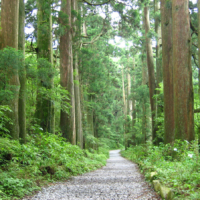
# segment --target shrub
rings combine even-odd
[[[200,162],[197,141],[190,143],[188,141],[184,141],[176,140],[173,146],[167,144],[165,145],[161,143],[159,147],[149,144],[137,146],[132,147],[127,150],[122,152],[122,155],[135,162],[139,164],[142,172],[144,172],[146,177],[149,177],[150,172],[156,171],[158,173],[157,178],[166,185],[174,189],[176,195],[175,199],[185,199],[187,196],[187,199],[198,199],[200,195],[199,189],[200,177]]]
[[[68,143],[59,135],[53,135],[48,133],[44,133],[38,128],[38,133],[28,137],[28,142],[22,145],[17,141],[11,140],[8,138],[0,138],[0,199],[19,198],[23,197],[24,195],[31,194],[34,190],[38,190],[43,185],[51,181],[62,180],[66,179],[73,175],[81,174],[98,168],[106,164],[106,160],[108,156],[108,151],[102,148],[92,153],[87,150],[81,150],[78,146]]]

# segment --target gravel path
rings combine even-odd
[[[120,199],[139,200],[159,200],[161,199],[148,185],[144,180],[143,176],[139,172],[137,165],[127,160],[120,156],[119,150],[110,151],[110,157],[107,162],[107,165],[101,169],[82,175],[74,177],[66,182],[62,183],[58,183],[52,186],[45,188],[40,192],[33,197],[25,198],[27,200],[39,200],[37,199],[46,200],[87,200],[91,199],[96,200],[116,200]]]

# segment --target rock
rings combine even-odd
[[[151,172],[150,175],[150,180],[152,181],[154,177],[158,175],[158,173],[156,172]]]
[[[160,189],[161,185],[159,180],[153,180],[153,184],[155,191],[158,191],[156,192],[160,191]]]
[[[172,200],[174,195],[171,189],[164,186],[160,186],[160,193],[162,198],[168,200]]]

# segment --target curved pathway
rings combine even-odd
[[[100,169],[93,172],[87,173],[83,175],[74,177],[66,182],[56,184],[47,188],[43,188],[43,190],[34,196],[26,199],[39,200],[90,200],[116,200],[120,199],[127,200],[159,200],[161,199],[148,185],[139,171],[137,165],[127,160],[120,156],[119,150],[110,151],[110,157],[107,161],[107,165]]]

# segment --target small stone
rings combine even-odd
[[[152,181],[154,177],[158,175],[158,173],[156,172],[151,172],[150,175],[150,180]]]
[[[161,186],[160,189],[160,191],[161,197],[167,200],[172,200],[174,195],[171,189],[165,186]]]
[[[153,184],[155,191],[160,191],[160,189],[161,185],[159,180],[153,180]]]

